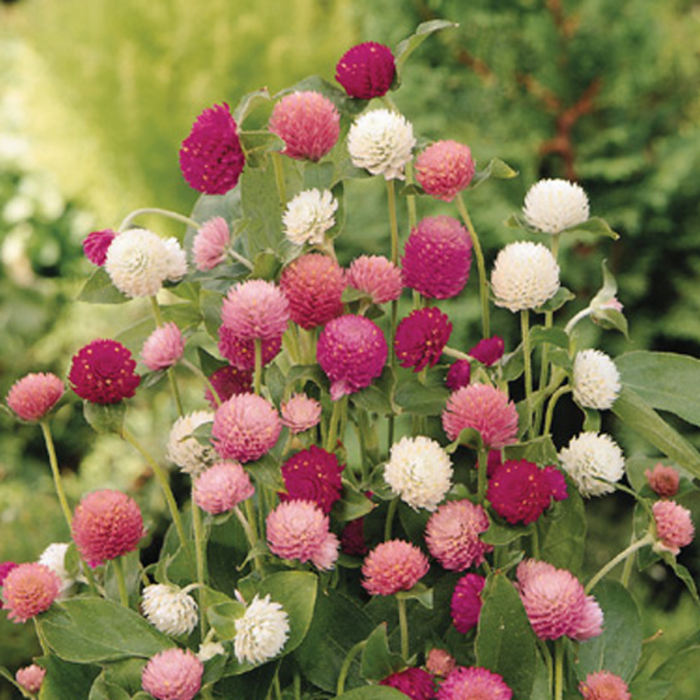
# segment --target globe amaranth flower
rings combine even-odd
[[[253,393],[235,395],[222,404],[215,413],[212,431],[212,439],[216,450],[222,458],[237,460],[243,463],[257,460],[269,451],[276,443],[282,427],[276,408],[265,399]]]
[[[46,670],[36,664],[31,665],[18,669],[15,675],[16,682],[26,691],[31,694],[35,694],[39,692],[46,674]]]
[[[58,575],[61,581],[61,597],[63,597],[75,582],[76,580],[68,571],[65,564],[65,558],[69,547],[69,543],[52,543],[43,551],[39,558],[38,562],[47,566]]]
[[[677,494],[680,486],[680,477],[679,472],[672,467],[657,463],[653,470],[646,470],[644,474],[650,487],[656,494],[662,498],[669,498]]]
[[[504,351],[504,340],[498,336],[493,337],[483,339],[467,353],[471,357],[486,366],[492,366],[502,358]]]
[[[159,584],[145,586],[142,593],[141,608],[145,616],[152,625],[162,633],[173,636],[189,635],[197,625],[198,619],[198,607],[196,602],[187,592],[172,585]]]
[[[439,561],[443,568],[453,571],[462,571],[473,566],[479,566],[484,560],[484,554],[493,550],[493,546],[485,543],[478,537],[491,526],[486,512],[482,506],[464,499],[456,501],[450,501],[442,505],[431,516],[427,523],[425,539],[431,555]]]
[[[110,229],[103,229],[105,230],[94,231],[88,234],[83,243],[83,250],[86,257],[95,265],[100,267],[105,264],[108,249],[118,233]]]
[[[439,678],[444,678],[456,668],[456,660],[449,652],[444,649],[435,647],[429,650],[426,660],[426,668],[428,672]]]
[[[149,370],[154,371],[166,369],[176,364],[183,357],[185,342],[182,333],[175,323],[169,322],[155,329],[147,339],[142,348],[141,354],[143,362]]]
[[[475,627],[478,623],[483,602],[481,595],[486,582],[485,578],[477,574],[469,573],[458,580],[451,601],[451,615],[454,625],[458,632],[464,634]]]
[[[512,691],[499,674],[480,667],[456,667],[441,684],[435,700],[512,700]]]
[[[523,213],[528,224],[542,232],[555,234],[589,220],[589,204],[587,195],[579,185],[560,179],[544,179],[534,184],[527,192],[524,203]]]
[[[224,194],[236,186],[245,164],[245,157],[238,134],[236,122],[231,115],[228,104],[224,103],[204,110],[197,118],[187,138],[183,141],[179,155],[180,167],[184,178],[193,189],[206,194]]]
[[[286,329],[290,316],[289,304],[284,294],[274,283],[259,279],[253,279],[234,285],[229,291],[222,304],[221,317],[224,326],[231,330],[233,334],[245,340],[281,338]]]
[[[469,146],[450,140],[443,140],[432,144],[418,156],[415,166],[416,180],[427,194],[444,201],[451,202],[455,196],[469,185],[475,173],[475,165]]]
[[[401,269],[383,256],[374,256],[361,255],[352,262],[347,272],[347,281],[350,286],[368,295],[374,304],[381,304],[396,300],[400,297],[403,287],[403,277]]]
[[[513,312],[537,309],[554,296],[560,287],[559,267],[551,251],[542,244],[529,242],[516,242],[508,245],[498,253],[491,276],[491,286],[495,298],[494,303]]]
[[[196,505],[203,510],[213,515],[226,512],[254,495],[254,488],[248,475],[239,463],[232,461],[221,461],[208,468],[197,477],[193,485],[193,499]]]
[[[306,330],[323,325],[342,314],[343,310],[342,294],[347,284],[344,271],[334,259],[319,253],[310,253],[299,257],[284,268],[280,280],[280,287],[288,301],[291,320]]]
[[[401,366],[405,368],[413,368],[413,372],[418,372],[427,367],[433,367],[439,360],[452,332],[452,325],[448,316],[438,309],[431,307],[412,311],[408,316],[401,320],[396,329],[394,345],[395,352]]]
[[[231,243],[231,233],[226,220],[218,216],[209,219],[200,226],[194,238],[192,250],[196,268],[201,271],[207,271],[212,269],[223,262],[227,256],[227,250]]]
[[[297,245],[321,245],[324,241],[325,233],[335,225],[335,214],[339,204],[330,191],[313,188],[299,193],[288,203],[283,218],[284,233],[288,240]]]
[[[208,378],[211,385],[220,402],[217,402],[210,388],[205,391],[204,396],[211,408],[215,410],[219,404],[225,401],[235,394],[248,393],[252,390],[253,372],[246,369],[240,369],[232,365],[228,365],[215,370]]]
[[[451,487],[453,471],[451,459],[443,448],[435,441],[424,436],[410,437],[406,436],[392,446],[389,460],[384,468],[384,480],[401,500],[415,510],[423,508],[429,511],[435,510]]]
[[[142,674],[142,689],[158,700],[193,700],[201,688],[204,664],[190,649],[170,648],[153,656],[144,667]]]
[[[627,685],[621,677],[606,670],[601,670],[595,672],[589,673],[584,681],[579,684],[578,688],[584,700],[631,700],[631,695]]]
[[[435,695],[435,686],[433,678],[431,674],[425,670],[415,667],[410,667],[401,671],[393,673],[389,676],[379,681],[379,685],[395,688],[413,700],[432,700]]]
[[[61,593],[61,581],[58,575],[46,565],[38,563],[23,563],[13,568],[6,576],[2,588],[3,608],[8,611],[8,618],[16,623],[23,623],[48,609]]]
[[[400,540],[391,540],[379,544],[365,557],[362,567],[363,580],[361,585],[372,595],[380,595],[385,596],[392,595],[400,591],[407,591],[414,587],[422,577],[428,573],[429,569],[428,559],[419,548],[408,542]]]
[[[415,141],[412,125],[401,115],[385,108],[364,113],[358,117],[351,127],[348,135],[347,144],[351,161],[356,167],[365,169],[374,175],[383,175],[386,180],[397,179],[404,179],[404,169],[411,157]]]
[[[573,375],[573,395],[576,402],[582,407],[603,410],[611,408],[617,397],[621,388],[619,371],[610,357],[603,352],[593,349],[587,349],[577,353],[574,360]]]
[[[391,51],[387,46],[374,42],[364,42],[349,49],[341,58],[336,66],[336,79],[350,97],[367,100],[385,95],[391,87],[396,71],[395,60]]]
[[[282,502],[290,500],[304,500],[313,502],[328,516],[334,504],[340,499],[342,488],[341,474],[345,466],[339,463],[337,456],[313,444],[309,449],[302,450],[285,461],[281,468],[282,477],[284,481],[286,492],[279,495]]]
[[[166,252],[166,275],[165,280],[175,282],[183,278],[187,272],[187,257],[185,252],[180,245],[176,238],[171,237],[164,240]]]
[[[282,605],[272,600],[269,594],[262,598],[256,595],[242,616],[235,621],[236,633],[234,640],[234,650],[239,663],[249,662],[255,664],[260,664],[276,656],[282,651],[290,632],[289,617]]]
[[[19,565],[14,562],[10,561],[0,562],[0,587],[2,587],[5,579],[10,572]]]
[[[291,432],[295,434],[303,432],[319,424],[322,413],[322,407],[319,401],[302,393],[295,393],[286,401],[281,403],[282,424],[289,428]]]
[[[141,512],[135,501],[124,493],[114,490],[105,489],[93,492],[85,496],[76,508],[72,524],[72,536],[81,557],[89,566],[94,567],[135,550],[145,534]]]
[[[465,288],[470,272],[472,249],[472,242],[466,229],[454,217],[442,216],[423,218],[411,232],[406,242],[402,261],[403,279],[406,286],[419,292],[427,298],[445,299],[455,297]]]
[[[252,380],[252,371],[255,366],[255,339],[239,336],[222,324],[219,329],[219,339],[218,348],[221,355],[229,361],[233,367],[244,372],[249,371]],[[282,343],[282,335],[261,339],[262,366],[269,364],[277,355],[280,351]]]
[[[20,419],[31,422],[40,421],[49,413],[64,394],[65,388],[63,381],[53,373],[30,373],[13,384],[6,398],[8,406]]]
[[[306,500],[290,500],[281,503],[268,516],[266,522],[267,539],[271,552],[283,559],[297,559],[303,563],[309,561],[320,570],[328,570],[333,568],[337,559],[339,542],[336,536],[329,531],[329,518],[316,503]]]
[[[354,393],[370,385],[372,381],[381,375],[387,360],[388,350],[386,340],[380,328],[373,322],[365,317],[353,315],[344,315],[329,322],[321,332],[317,346],[317,361],[331,381],[330,391],[332,400],[337,400],[345,395]]]
[[[510,401],[505,393],[489,385],[481,384],[471,384],[451,393],[442,416],[443,427],[450,440],[455,441],[463,429],[472,428],[479,432],[485,447],[500,449],[517,441],[518,417],[514,402]]]
[[[213,422],[215,414],[209,411],[196,411],[180,417],[174,423],[169,435],[166,454],[167,458],[186,473],[195,476],[202,472],[211,462],[211,448],[201,443],[194,435],[198,428]]]
[[[117,403],[123,399],[133,397],[141,379],[135,372],[136,364],[130,351],[119,342],[107,339],[98,339],[85,346],[73,357],[68,379],[75,393],[82,398],[92,403],[105,404]]]
[[[550,465],[540,469],[535,463],[524,460],[508,460],[496,467],[488,482],[487,498],[496,512],[511,524],[521,523],[526,525],[537,520],[550,505],[552,500],[560,501],[567,498],[567,488],[563,474]]]
[[[691,543],[694,537],[694,528],[689,510],[671,500],[661,500],[653,504],[652,508],[656,541],[653,546],[654,550],[658,552],[668,551],[675,555],[680,552],[680,548]]]
[[[624,459],[622,451],[609,435],[592,432],[585,432],[572,439],[567,447],[561,450],[559,456],[562,468],[567,472],[574,482],[581,495],[585,497],[598,496],[610,493],[614,490],[612,483],[619,481],[624,473]]]
[[[467,360],[457,360],[449,368],[445,381],[447,388],[454,392],[461,388],[469,385],[471,378],[471,363]]]
[[[330,152],[336,143],[340,133],[340,115],[334,104],[327,98],[319,93],[311,91],[302,91],[289,94],[282,98],[275,106],[269,120],[268,129],[285,141],[285,148],[282,153],[294,159],[317,161]]]

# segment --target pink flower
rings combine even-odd
[[[284,559],[297,559],[303,562],[311,561],[318,569],[325,570],[332,569],[338,556],[338,538],[329,531],[329,519],[315,503],[305,500],[291,500],[279,504],[276,509],[269,514],[266,521],[267,539],[271,552]]]
[[[347,274],[348,285],[368,295],[371,299],[372,303],[381,304],[398,299],[403,289],[403,281],[401,269],[383,256],[374,256],[361,255],[352,262]]]
[[[23,420],[32,422],[42,420],[63,396],[65,389],[63,381],[55,375],[50,373],[30,373],[15,383],[11,388],[6,398],[8,406]]]
[[[309,448],[301,451],[292,456],[282,465],[281,472],[285,485],[286,493],[280,494],[280,501],[297,500],[304,500],[314,502],[327,516],[335,503],[340,499],[342,488],[341,474],[345,466],[340,464],[336,455],[313,445]]]
[[[500,675],[481,667],[457,667],[442,683],[436,696],[437,700],[511,700],[512,692]]]
[[[655,551],[668,551],[675,555],[680,552],[680,548],[691,543],[694,537],[694,528],[689,510],[672,501],[662,500],[653,504],[652,508],[657,540],[653,547]]]
[[[46,565],[38,563],[24,563],[15,567],[7,574],[2,587],[3,608],[8,610],[8,618],[16,623],[23,623],[48,609],[60,594],[62,589],[62,583],[60,577]]]
[[[432,700],[435,696],[435,689],[432,675],[423,669],[414,667],[410,667],[398,672],[394,673],[380,681],[379,685],[395,688],[413,700]]]
[[[631,700],[631,696],[627,685],[622,678],[606,670],[602,670],[588,674],[585,680],[579,684],[578,688],[584,699],[585,700]]]
[[[289,428],[291,432],[295,434],[303,432],[319,424],[322,412],[322,406],[318,401],[304,394],[293,394],[288,401],[281,403],[282,424]]]
[[[451,614],[454,625],[458,632],[464,634],[477,625],[483,603],[481,594],[486,582],[485,578],[476,574],[468,573],[457,582],[451,601]]]
[[[663,465],[660,463],[655,465],[653,471],[649,470],[644,471],[650,487],[656,494],[662,498],[670,498],[678,493],[680,482],[680,476],[677,470],[672,467]]]
[[[144,343],[141,354],[143,362],[149,370],[154,371],[166,369],[176,364],[184,353],[185,341],[179,328],[175,323],[169,322],[155,329]]]
[[[268,128],[285,142],[284,154],[296,159],[317,161],[330,152],[338,139],[340,131],[340,115],[331,101],[319,93],[311,91],[303,91],[286,95],[276,104],[270,118]]]
[[[432,648],[427,655],[426,664],[426,669],[435,676],[443,678],[450,674],[456,668],[456,660],[444,649],[436,648]]]
[[[219,329],[219,339],[218,348],[221,355],[225,358],[236,368],[244,372],[253,370],[255,365],[255,359],[254,338],[242,338],[222,324]],[[281,349],[282,335],[269,338],[263,338],[261,343],[262,347],[262,366],[265,366],[275,358]]]
[[[145,666],[142,673],[142,687],[145,692],[149,693],[158,700],[192,700],[200,690],[204,669],[204,665],[192,651],[178,648],[170,648],[152,657]]]
[[[236,123],[231,115],[228,104],[224,103],[204,110],[197,118],[188,137],[183,141],[179,156],[181,170],[185,179],[193,189],[206,194],[224,194],[236,186],[245,164],[245,158],[238,135]]]
[[[329,322],[321,332],[317,347],[317,356],[318,362],[331,381],[331,398],[335,401],[344,395],[354,393],[370,385],[373,380],[380,376],[385,366],[388,352],[387,344],[382,332],[376,324],[364,317],[353,315],[345,315]]]
[[[491,366],[497,362],[502,358],[504,351],[504,340],[498,336],[494,336],[490,338],[482,339],[475,347],[470,350],[467,354],[486,366]]]
[[[426,308],[413,311],[397,325],[395,340],[395,352],[401,366],[405,368],[412,367],[414,372],[418,372],[427,367],[433,367],[439,360],[443,350],[448,341],[452,331],[452,324],[447,315],[435,308]]]
[[[212,430],[212,440],[217,451],[222,458],[237,460],[243,463],[257,460],[269,451],[276,444],[282,426],[276,408],[262,397],[252,393],[233,395],[216,410]]]
[[[215,370],[213,374],[209,376],[209,381],[221,402],[225,401],[235,394],[249,393],[252,388],[252,371],[245,369],[240,369],[232,365],[228,365]],[[205,390],[205,398],[209,403],[212,409],[216,409],[218,405],[210,389]]]
[[[353,47],[342,56],[336,67],[336,79],[343,87],[350,97],[368,100],[374,97],[379,97],[385,95],[391,87],[396,71],[394,56],[387,46],[373,42],[366,42]]]
[[[400,540],[391,540],[377,545],[365,558],[362,566],[363,586],[371,595],[389,596],[403,590],[410,590],[429,570],[428,559],[419,548],[408,542]]]
[[[493,546],[480,541],[479,535],[489,529],[489,519],[483,507],[465,499],[457,501],[449,501],[438,508],[428,521],[426,529],[426,543],[432,556],[436,558],[445,569],[456,571],[462,571],[472,566],[478,566],[483,562],[485,553],[493,550]]]
[[[463,289],[468,279],[471,265],[472,245],[468,232],[456,219],[444,215],[423,219],[411,232],[405,245],[402,267],[404,284],[429,298],[444,299],[457,296]]]
[[[92,568],[135,550],[145,534],[142,516],[138,506],[134,500],[120,491],[106,489],[93,492],[85,496],[76,508],[72,525],[72,537],[83,560]]]
[[[289,304],[283,293],[274,283],[259,279],[255,279],[233,285],[223,302],[221,313],[223,325],[239,338],[247,340],[280,338],[286,330],[290,315]]]
[[[231,242],[231,236],[228,225],[223,217],[213,217],[202,224],[194,238],[193,245],[193,252],[196,268],[201,271],[209,271],[221,263],[226,259],[227,249]]]
[[[446,384],[447,388],[454,392],[456,390],[469,385],[471,377],[471,363],[467,360],[457,360],[449,368],[446,379]]]
[[[18,669],[15,676],[17,683],[25,690],[31,694],[35,694],[39,692],[46,673],[45,669],[35,664]]]
[[[108,249],[114,239],[118,234],[114,231],[109,229],[90,232],[83,242],[83,251],[87,258],[94,264],[100,267],[104,266]]]
[[[455,441],[464,428],[473,428],[479,432],[485,446],[489,448],[499,449],[517,441],[518,416],[514,403],[510,401],[505,393],[491,386],[482,384],[471,384],[452,393],[442,414],[443,427],[450,440]]]
[[[215,515],[231,510],[240,503],[253,496],[255,491],[248,475],[239,463],[231,461],[218,462],[198,476],[194,482],[193,489],[193,499],[197,506],[208,513]]]
[[[469,146],[450,140],[443,140],[435,143],[424,150],[417,159],[415,166],[416,179],[426,193],[438,199],[450,202],[454,199],[456,195],[467,187],[475,174],[475,165]]]

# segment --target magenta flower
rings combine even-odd
[[[280,493],[280,500],[284,502],[290,500],[302,500],[314,502],[327,516],[330,512],[333,505],[340,499],[342,488],[341,475],[345,465],[340,465],[337,456],[313,444],[310,448],[300,451],[288,459],[280,468],[285,485],[286,493]]]
[[[491,366],[497,362],[502,358],[504,351],[504,340],[498,336],[494,336],[490,338],[483,339],[467,353],[476,360],[486,366]]]
[[[645,476],[650,487],[656,494],[662,498],[670,498],[678,493],[680,482],[680,476],[677,470],[672,467],[663,465],[660,463],[655,465],[653,471],[649,470],[645,470]]]
[[[346,524],[342,531],[340,539],[341,548],[344,553],[353,556],[364,556],[367,552],[367,546],[364,533],[364,518],[362,517],[350,521]]]
[[[432,675],[423,669],[415,667],[410,667],[398,672],[394,673],[380,681],[379,685],[395,688],[413,700],[432,700],[435,696],[435,685]]]
[[[25,421],[34,422],[42,420],[51,410],[61,398],[65,391],[64,383],[60,378],[51,373],[31,373],[16,382],[11,388],[6,398],[8,406],[18,417]]]
[[[414,372],[418,372],[425,368],[434,366],[439,360],[443,350],[448,341],[452,331],[452,324],[447,315],[435,308],[426,308],[413,311],[397,325],[395,340],[395,352],[401,366],[407,368],[412,367]]]
[[[209,271],[226,260],[227,250],[231,242],[231,235],[227,222],[221,217],[213,217],[202,224],[194,238],[193,245],[193,255],[197,269],[201,271]]]
[[[456,195],[467,187],[475,174],[475,165],[469,146],[450,140],[444,140],[434,143],[423,151],[418,157],[415,165],[416,179],[426,193],[438,199],[450,202],[454,199]]]
[[[219,329],[219,338],[218,349],[222,356],[230,362],[232,366],[244,372],[253,370],[255,366],[255,347],[253,338],[244,338],[237,335],[223,324]],[[269,338],[263,338],[261,342],[262,362],[263,367],[270,363],[280,351],[282,343],[282,335]]]
[[[2,587],[5,579],[10,572],[19,565],[15,562],[9,561],[4,562],[0,563],[0,587]]]
[[[107,255],[107,250],[118,233],[110,229],[103,229],[105,230],[94,231],[88,234],[83,243],[83,250],[86,257],[95,265],[100,267],[104,266]]]
[[[458,580],[451,601],[451,614],[454,625],[458,632],[464,634],[477,625],[483,603],[481,594],[486,582],[485,578],[477,574],[469,573]]]
[[[218,368],[208,379],[220,401],[222,403],[237,394],[250,393],[252,389],[252,371],[231,365]],[[205,390],[205,398],[208,402],[211,408],[215,410],[218,405],[210,389]],[[253,350],[253,363],[254,361],[254,348]]]
[[[694,537],[694,528],[689,510],[670,500],[661,500],[653,504],[652,508],[657,540],[653,548],[657,551],[668,551],[675,555],[679,553],[681,548],[691,543]]]
[[[410,590],[429,570],[428,559],[419,548],[412,544],[401,540],[391,540],[377,545],[365,558],[362,566],[363,586],[371,595],[389,596],[403,590]]]
[[[500,675],[481,667],[457,667],[442,683],[436,696],[437,700],[511,700],[512,692]]]
[[[185,341],[179,328],[174,322],[169,322],[155,329],[144,343],[141,353],[143,362],[149,370],[154,371],[166,369],[176,364],[184,354]]]
[[[3,609],[8,610],[8,618],[16,623],[23,623],[48,609],[61,593],[62,585],[60,577],[46,565],[38,563],[23,563],[13,568],[4,579],[2,590]]]
[[[195,480],[193,486],[193,499],[197,506],[208,513],[215,515],[231,510],[237,505],[254,495],[254,489],[248,475],[239,463],[232,461],[222,461],[215,464],[200,474]]]
[[[178,648],[170,648],[152,657],[145,666],[142,673],[142,687],[145,692],[149,693],[158,700],[193,700],[201,688],[202,677],[204,672],[204,665],[192,651]]]
[[[281,403],[282,424],[289,428],[291,432],[295,434],[303,432],[319,424],[322,413],[322,406],[318,401],[304,394],[293,394],[288,401]]]
[[[631,695],[627,685],[621,677],[605,670],[601,670],[587,675],[586,679],[579,684],[578,688],[584,700],[631,700]]]
[[[449,368],[446,378],[446,386],[453,392],[461,388],[469,385],[471,377],[471,363],[467,360],[457,360]]]
[[[394,57],[391,51],[387,46],[373,42],[366,42],[353,47],[342,56],[336,67],[336,79],[343,87],[350,97],[367,100],[385,95],[390,88],[394,79],[396,70]]]
[[[223,302],[221,313],[223,325],[240,338],[247,340],[280,338],[286,330],[290,315],[289,304],[284,294],[274,283],[259,279],[254,279],[234,285],[229,291]]]
[[[18,684],[25,690],[31,694],[35,694],[39,692],[46,674],[46,670],[36,664],[32,664],[29,666],[21,668],[16,672],[15,679]]]
[[[368,295],[371,299],[372,303],[381,304],[396,300],[400,297],[403,287],[403,279],[401,269],[383,256],[374,256],[361,255],[352,262],[347,273],[348,284],[354,288]]]

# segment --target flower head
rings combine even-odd
[[[401,366],[407,368],[412,367],[414,372],[418,372],[425,368],[434,366],[439,360],[443,350],[448,341],[452,331],[452,325],[448,316],[435,307],[413,310],[408,316],[401,320],[396,330],[395,343],[395,352]]]
[[[469,185],[475,173],[475,165],[469,146],[450,140],[443,140],[435,143],[424,150],[417,159],[415,167],[416,179],[427,194],[450,203],[455,196]]]
[[[458,667],[452,671],[441,685],[436,698],[438,700],[511,700],[512,692],[500,675],[480,667]]]
[[[165,252],[165,280],[173,282],[179,281],[187,272],[187,257],[185,252],[176,238],[171,237],[164,240]]]
[[[38,694],[46,674],[46,670],[36,664],[32,664],[28,666],[18,669],[15,676],[15,680],[23,689],[31,694]]]
[[[292,456],[282,465],[281,471],[285,486],[286,493],[280,494],[280,501],[297,500],[313,501],[327,515],[341,495],[342,487],[341,475],[345,465],[340,465],[336,455],[313,445],[309,448],[301,451]]]
[[[497,362],[502,358],[504,351],[504,342],[502,338],[498,336],[483,339],[467,353],[469,355],[476,360],[486,366],[491,366]]]
[[[587,497],[603,495],[612,492],[614,488],[610,482],[618,482],[624,474],[624,458],[621,450],[609,435],[590,432],[585,432],[572,439],[567,447],[562,449],[559,455],[562,467],[573,480],[582,496]]]
[[[165,369],[176,364],[183,355],[185,342],[181,331],[175,323],[169,322],[155,329],[144,343],[141,354],[144,363],[149,370],[154,371]]]
[[[329,190],[321,191],[314,188],[299,193],[288,203],[283,217],[284,233],[288,240],[297,245],[321,245],[324,241],[325,233],[335,225],[335,213],[338,207],[338,203]]]
[[[269,594],[261,599],[256,595],[241,618],[237,619],[235,623],[236,631],[234,642],[234,650],[239,663],[249,662],[255,664],[260,664],[278,655],[286,643],[290,630],[288,614],[279,603],[271,600]]]
[[[432,675],[428,672],[420,668],[414,667],[410,667],[394,673],[380,681],[379,685],[395,688],[407,696],[412,700],[432,700],[435,695],[435,689]]]
[[[652,508],[655,530],[657,539],[653,548],[657,551],[668,551],[675,555],[679,553],[681,548],[691,543],[694,537],[694,528],[689,510],[670,500],[661,500],[653,504]]]
[[[219,339],[218,348],[221,355],[229,361],[233,367],[243,372],[248,371],[252,380],[252,371],[255,365],[255,338],[240,337],[224,325],[219,327]],[[269,338],[261,338],[262,362],[263,367],[272,361],[280,351],[282,343],[282,334]]]
[[[464,634],[477,625],[483,602],[481,594],[486,582],[485,578],[477,574],[469,573],[458,580],[451,601],[451,614],[454,625],[458,632]]]
[[[241,369],[232,365],[227,365],[216,370],[208,378],[210,383],[220,402],[224,402],[235,394],[248,393],[252,390],[252,371],[245,369]],[[218,405],[211,390],[207,389],[205,392],[205,398],[212,409],[216,409]]]
[[[275,105],[269,121],[268,128],[285,142],[285,148],[282,152],[292,158],[306,160],[317,161],[330,152],[338,140],[340,129],[340,117],[337,109],[329,99],[319,93],[311,91],[289,93]]]
[[[471,378],[471,363],[467,360],[457,360],[449,368],[446,378],[446,386],[453,392],[461,388],[469,385]]]
[[[194,435],[195,431],[202,426],[214,421],[214,413],[207,411],[196,411],[180,417],[176,420],[170,432],[167,447],[167,458],[185,472],[194,476],[198,474],[207,467],[211,460],[211,449],[201,443]]]
[[[584,700],[631,700],[631,696],[627,685],[621,677],[605,670],[601,670],[587,675],[586,679],[579,684],[578,688]]]
[[[353,47],[343,55],[336,66],[336,79],[343,87],[350,97],[368,100],[374,97],[380,97],[386,94],[390,88],[395,76],[396,69],[394,57],[391,51],[387,46],[374,42],[365,42]]]
[[[63,396],[65,389],[63,381],[53,373],[30,373],[19,380],[12,386],[7,396],[7,404],[17,416],[23,420],[33,422],[42,420]]]
[[[347,273],[347,281],[350,286],[368,295],[371,299],[372,303],[381,304],[396,300],[400,297],[403,287],[403,278],[401,269],[383,256],[373,256],[361,255],[352,262]]]
[[[610,357],[601,351],[590,349],[578,352],[575,357],[573,372],[573,392],[574,398],[578,404],[584,407],[602,410],[611,408],[617,397],[621,388],[619,371]]]
[[[400,591],[409,590],[429,571],[428,559],[419,548],[408,542],[400,540],[391,540],[379,544],[365,557],[362,567],[362,574],[364,578],[361,585],[372,595],[380,595],[385,596],[392,595]]]
[[[144,587],[142,595],[141,608],[148,621],[157,629],[167,635],[176,636],[189,635],[197,625],[198,619],[198,606],[194,599],[184,591],[172,585],[154,584]]]
[[[289,304],[282,291],[273,283],[258,278],[233,285],[223,302],[221,313],[223,325],[240,338],[247,340],[280,338],[286,330],[290,315]]]
[[[404,179],[404,168],[410,159],[415,142],[412,125],[400,114],[386,109],[379,109],[363,113],[354,123],[350,129],[347,144],[352,163],[359,168],[364,168],[374,175],[382,175],[387,179]]]
[[[295,393],[285,402],[281,403],[282,424],[289,428],[291,432],[295,434],[303,432],[319,424],[322,412],[322,406],[318,401],[304,394]]]
[[[75,583],[75,578],[67,571],[65,563],[65,558],[69,547],[69,543],[52,543],[43,551],[39,558],[38,562],[47,566],[57,574],[61,581],[61,595],[65,594],[71,586]]]
[[[23,623],[48,609],[61,593],[62,584],[58,575],[46,565],[38,563],[23,563],[13,568],[4,579],[2,590],[3,608],[8,609],[8,618],[16,623]]]
[[[83,250],[86,257],[94,264],[100,267],[105,264],[108,249],[114,239],[119,234],[111,229],[103,229],[105,230],[94,231],[88,234],[83,243]]]
[[[188,137],[183,142],[179,153],[180,168],[185,179],[193,189],[206,194],[224,194],[236,186],[245,164],[245,156],[238,136],[236,123],[231,115],[228,104],[224,103],[204,110],[197,118]]]
[[[426,659],[426,669],[435,676],[443,678],[447,676],[456,666],[456,660],[444,649],[434,647],[429,652]]]
[[[141,379],[135,372],[136,364],[130,351],[119,342],[107,339],[98,339],[83,347],[73,358],[68,378],[76,394],[89,402],[101,404],[117,403],[123,399],[133,397]]]
[[[208,271],[220,264],[226,259],[227,250],[231,242],[231,234],[227,222],[221,217],[213,217],[204,222],[198,230],[193,240],[193,254],[196,268],[201,271]]]
[[[153,656],[144,667],[142,674],[142,689],[158,700],[192,700],[200,690],[204,669],[204,665],[192,651],[178,648],[170,648]]]
[[[589,204],[587,196],[583,189],[578,185],[561,179],[544,179],[534,184],[526,194],[523,211],[526,221],[533,227],[543,232],[555,234],[588,220],[589,216]]]
[[[9,560],[4,562],[0,563],[0,587],[2,587],[7,576],[12,570],[18,566],[18,564]]]
[[[239,463],[232,461],[222,461],[215,464],[200,474],[196,479],[193,486],[193,499],[197,506],[208,513],[215,515],[226,512],[254,495],[254,488],[248,475]]]
[[[678,493],[680,482],[680,476],[677,470],[672,467],[657,463],[652,471],[647,469],[644,473],[650,487],[656,494],[662,498],[670,498]]]

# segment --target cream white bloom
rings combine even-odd
[[[217,642],[205,641],[199,647],[197,654],[198,659],[204,663],[218,655],[226,655],[226,650],[222,643]]]
[[[387,179],[404,179],[404,167],[411,158],[415,140],[411,123],[398,113],[383,108],[362,114],[351,127],[348,136],[347,144],[352,163],[357,167],[367,169],[372,175],[382,175]]]
[[[556,294],[560,286],[559,275],[559,267],[550,250],[542,244],[529,242],[516,242],[508,245],[498,253],[491,276],[491,284],[495,299],[495,304],[506,308],[513,312],[528,309],[537,309]]]
[[[293,243],[299,245],[307,244],[318,245],[323,243],[325,232],[332,228],[335,223],[334,215],[338,207],[338,203],[329,190],[320,191],[315,188],[301,192],[290,201],[283,216],[284,232],[288,239]]]
[[[424,508],[429,511],[435,510],[451,486],[453,472],[451,460],[443,448],[435,441],[424,436],[403,438],[392,446],[390,458],[384,469],[384,480],[399,497],[413,509]]]
[[[534,184],[527,193],[524,202],[523,213],[526,220],[533,227],[543,232],[555,234],[588,220],[589,216],[589,204],[587,195],[579,185],[560,179],[544,179]]]
[[[617,397],[621,388],[619,371],[610,357],[601,351],[593,349],[587,349],[577,353],[574,361],[573,376],[573,393],[575,401],[583,407],[603,410],[611,408]]]
[[[192,434],[201,426],[207,423],[213,423],[215,413],[207,411],[197,411],[178,418],[175,422],[170,432],[167,448],[167,458],[187,473],[196,476],[208,466],[212,458],[212,450],[198,441]]]
[[[282,649],[288,637],[290,628],[288,616],[281,605],[270,600],[270,594],[261,599],[256,595],[241,618],[235,621],[236,631],[234,642],[234,650],[239,663],[248,662],[255,664],[261,663],[277,655]]]
[[[621,449],[609,435],[590,432],[585,432],[572,439],[568,446],[562,449],[559,455],[562,468],[570,475],[582,496],[587,497],[596,496],[611,493],[614,489],[610,482],[618,482],[624,474],[624,466],[625,462]]]
[[[162,633],[174,636],[189,635],[194,629],[198,620],[198,606],[194,599],[184,591],[174,586],[162,584],[154,584],[144,588],[142,596],[141,608],[148,621]]]
[[[183,278],[187,272],[187,263],[186,254],[175,237],[171,237],[164,240],[164,245],[166,249],[166,279],[172,282],[176,282]]]
[[[54,571],[59,577],[61,581],[61,597],[64,597],[69,588],[77,581],[71,576],[65,566],[65,558],[69,547],[69,543],[52,543],[44,550],[37,563],[43,564]]]

